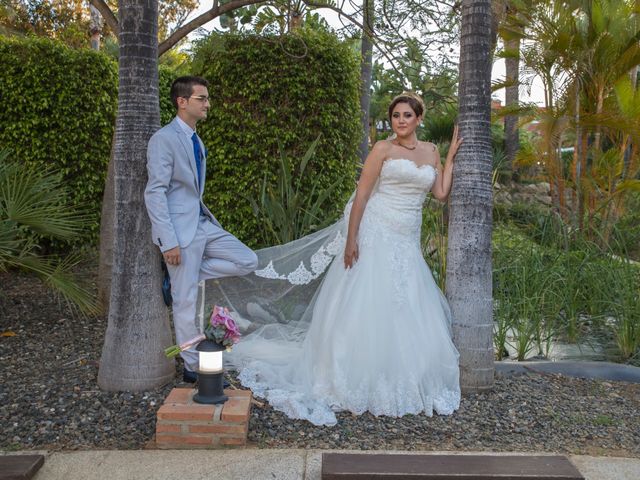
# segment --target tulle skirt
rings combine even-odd
[[[341,250],[330,265],[323,280],[319,282],[309,311],[310,322],[269,323],[246,335],[228,357],[229,364],[239,370],[239,380],[257,396],[267,399],[272,407],[292,418],[305,419],[317,425],[332,425],[336,423],[335,411],[345,410],[358,414],[368,411],[375,415],[399,417],[406,414],[450,414],[458,408],[460,400],[458,353],[452,341],[449,308],[422,256],[416,237],[386,229],[379,231],[373,229],[359,238],[359,259],[351,269],[345,269]],[[361,231],[367,231],[367,218],[363,218]]]

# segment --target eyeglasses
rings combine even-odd
[[[182,97],[189,99],[189,98],[193,98],[203,103],[205,103],[209,102],[209,97],[204,95],[199,95],[201,96],[196,96]]]

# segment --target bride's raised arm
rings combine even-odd
[[[366,159],[357,186],[356,193],[351,210],[349,221],[347,237],[345,248],[344,259],[345,268],[350,268],[358,259],[358,253],[357,236],[361,219],[368,200],[372,192],[380,173],[382,166],[391,146],[388,141],[380,141],[376,143]]]
[[[452,185],[453,161],[456,155],[457,151],[463,140],[464,139],[458,137],[458,126],[455,125],[451,142],[445,162],[444,169],[440,163],[440,158],[436,151],[437,158],[436,165],[438,171],[438,175],[432,187],[432,193],[435,198],[441,201],[446,201],[449,195]]]

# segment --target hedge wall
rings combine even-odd
[[[75,203],[88,206],[96,221],[87,223],[88,234],[95,238],[98,231],[98,221],[116,111],[117,89],[117,65],[107,57],[89,50],[71,49],[51,40],[39,38],[17,39],[0,37],[0,144],[0,148],[10,148],[18,162],[60,170],[71,188]]]
[[[170,99],[170,87],[174,80],[179,76],[175,71],[168,67],[161,65],[159,67],[159,91],[160,117],[161,125],[163,126],[169,123],[175,116],[176,111]]]
[[[200,125],[198,130],[209,151],[205,200],[224,227],[252,246],[256,246],[259,225],[244,194],[257,195],[265,171],[275,180],[279,166],[278,139],[282,142],[288,155],[298,161],[314,139],[321,133],[321,142],[303,177],[298,179],[303,189],[310,190],[313,180],[327,186],[336,181],[341,182],[333,201],[335,209],[325,214],[336,217],[354,186],[360,130],[359,73],[357,58],[350,47],[328,34],[304,31],[299,34],[281,37],[230,35],[213,35],[194,45],[193,74],[204,76],[211,84],[209,90],[211,106],[207,120]]]
[[[60,170],[71,187],[74,204],[87,206],[94,220],[87,224],[87,237],[79,241],[96,241],[99,230],[99,219],[117,107],[117,64],[111,57],[85,49],[71,49],[56,41],[40,38],[15,39],[0,36],[0,144],[0,148],[9,148],[20,162]],[[160,67],[160,103],[162,124],[168,123],[176,113],[169,99],[170,84],[176,76],[171,69]]]
[[[337,216],[345,199],[353,189],[359,139],[358,62],[353,50],[330,35],[314,32],[303,32],[298,35],[275,38],[251,36],[213,36],[202,41],[196,46],[193,72],[210,80],[211,109],[208,119],[198,129],[209,150],[206,201],[225,227],[252,246],[256,246],[259,226],[243,194],[255,195],[266,171],[274,179],[278,171],[278,140],[282,141],[288,154],[298,160],[318,134],[323,133],[320,145],[303,178],[298,179],[304,189],[310,189],[313,180],[325,185],[340,181],[329,216]],[[117,64],[105,55],[88,50],[71,49],[51,40],[38,38],[17,39],[0,37],[0,148],[9,147],[21,162],[60,170],[71,187],[77,204],[87,205],[95,220],[86,226],[91,240],[97,239],[101,204],[117,106]],[[177,75],[170,68],[159,69],[161,124],[167,124],[176,114],[169,98],[170,84]]]

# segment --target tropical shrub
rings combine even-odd
[[[617,263],[616,275],[611,275],[606,286],[608,295],[602,295],[601,304],[607,316],[606,326],[611,329],[611,334],[621,360],[640,362],[640,266],[618,259],[613,259],[612,263]]]
[[[258,199],[248,196],[247,197],[260,224],[261,241],[266,245],[278,245],[287,243],[326,226],[330,223],[331,217],[326,215],[328,201],[339,184],[339,180],[327,188],[318,187],[319,182],[314,184],[310,192],[303,192],[301,188],[301,180],[310,161],[314,157],[320,136],[310,146],[300,162],[291,161],[280,146],[280,173],[275,185],[267,182],[267,175],[264,177]],[[300,163],[296,170],[292,167],[294,163]],[[318,180],[317,176],[314,181]]]
[[[448,226],[446,221],[445,210],[441,204],[430,195],[423,210],[423,216],[421,230],[421,247],[422,253],[433,275],[435,281],[440,289],[444,292],[446,283],[446,263]]]
[[[176,110],[171,101],[170,94],[170,88],[173,81],[181,74],[166,66],[160,65],[159,68],[159,92],[160,116],[161,126],[168,124],[175,116]]]
[[[501,358],[506,346],[506,334],[510,331],[513,337],[511,346],[515,349],[518,360],[523,360],[533,351],[540,355],[546,355],[549,350],[550,342],[558,336],[558,314],[562,304],[562,277],[557,269],[552,268],[558,256],[547,251],[517,231],[503,227],[494,230],[494,291],[495,309],[494,342],[498,358]]]
[[[72,255],[63,258],[41,255],[35,239],[37,235],[41,237],[68,240],[81,235],[87,219],[87,214],[69,203],[69,188],[60,174],[50,169],[43,169],[10,159],[8,150],[0,151],[0,271],[16,268],[33,272],[39,276],[49,286],[61,293],[63,297],[87,313],[96,313],[97,306],[93,295],[78,284],[74,279],[72,269],[80,260],[80,256]]]
[[[277,37],[246,35],[213,35],[197,43],[194,48],[193,72],[208,79],[211,108],[207,119],[199,127],[198,131],[208,149],[206,201],[225,228],[252,246],[259,246],[264,239],[259,219],[255,218],[248,196],[258,200],[265,177],[268,184],[275,183],[281,169],[280,144],[286,157],[294,160],[291,170],[299,172],[299,166],[309,145],[321,134],[313,162],[308,163],[303,175],[295,179],[301,195],[309,195],[314,188],[318,191],[335,186],[330,199],[331,204],[321,214],[330,221],[339,214],[348,195],[354,189],[360,128],[358,92],[359,74],[357,59],[350,47],[329,34],[302,30],[298,33]]]

